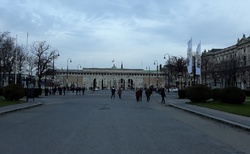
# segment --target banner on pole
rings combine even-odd
[[[196,50],[196,75],[201,75],[201,43],[199,43]]]
[[[188,44],[187,52],[188,66],[187,64],[188,73],[191,74],[192,72],[192,38],[188,41],[187,45]]]

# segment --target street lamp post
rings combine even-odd
[[[77,89],[78,87],[78,67],[81,68],[81,65],[79,63],[77,66]]]
[[[169,91],[171,79],[170,80],[171,74],[170,75],[171,71],[172,70],[168,71],[168,91]],[[165,53],[164,55],[164,59],[166,59],[166,55],[168,55],[168,64],[169,66],[170,58],[170,54],[169,53]]]
[[[66,81],[67,79],[66,84],[67,89],[68,87],[68,65],[69,59],[71,63],[72,62],[71,58],[68,58],[67,61],[67,76]]]
[[[148,85],[150,89],[150,67],[149,65],[148,67],[145,68],[148,69],[149,69],[149,76],[148,83],[149,85]]]
[[[157,89],[158,91],[158,61],[156,59],[154,62],[154,65],[157,64]],[[155,63],[156,61],[157,63]]]
[[[59,53],[59,51],[55,50],[57,51],[53,52],[53,76],[52,78],[54,81],[55,77],[55,69],[54,65],[55,61],[54,63],[56,57],[60,56]],[[55,53],[55,52],[57,52],[56,56]]]

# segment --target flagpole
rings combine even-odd
[[[28,32],[27,32],[26,45],[26,52],[28,52]]]
[[[26,55],[28,52],[28,32],[27,32],[26,45]],[[30,67],[30,66],[29,65],[29,67]],[[29,71],[29,70],[28,69],[28,71]],[[25,74],[26,74],[26,73],[25,72]]]
[[[200,56],[199,54],[200,58],[199,56],[200,60],[200,79],[198,80],[200,80],[200,84],[202,84],[202,80],[201,79],[202,79],[201,68],[201,39],[200,41]]]
[[[25,71],[24,71],[25,73],[24,74],[25,75],[25,85],[27,85],[27,76],[26,75],[27,75],[27,73],[29,73],[29,70],[30,70],[30,65],[28,70],[28,72],[27,72],[27,69],[25,69]],[[26,38],[26,55],[28,53],[28,32],[27,32],[27,38]],[[26,57],[27,58],[27,57]],[[27,59],[26,60],[27,60]]]

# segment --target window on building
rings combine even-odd
[[[243,59],[244,61],[244,66],[246,66],[246,57],[245,55]]]

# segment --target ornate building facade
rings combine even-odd
[[[248,37],[247,38],[244,34],[241,39],[238,39],[236,44],[225,48],[223,49],[213,49],[208,51],[204,51],[202,54],[201,59],[202,66],[201,71],[202,82],[211,86],[212,87],[222,88],[228,86],[235,86],[239,87],[243,89],[248,89],[249,91],[250,85],[250,36]]]
[[[166,74],[165,76],[163,72],[153,70],[133,69],[129,69],[117,68],[114,66],[111,68],[83,68],[80,70],[68,70],[60,69],[56,70],[56,82],[60,85],[64,85],[64,86],[68,85],[69,87],[73,86],[77,87],[83,87],[83,86],[89,89],[109,89],[113,87],[118,88],[126,89],[143,88],[149,88],[147,87],[152,86],[155,88],[165,87],[163,86],[167,84]]]

